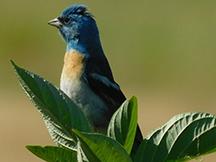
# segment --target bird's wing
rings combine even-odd
[[[116,83],[111,81],[106,77],[96,73],[92,73],[87,76],[88,83],[92,90],[103,99],[108,106],[109,108],[108,116],[111,117],[113,114],[120,106],[125,100],[126,99],[124,95],[120,89],[119,85]],[[140,129],[138,125],[137,124],[137,129],[136,133],[135,140],[132,151],[134,154],[135,152],[142,140],[142,134]]]
[[[97,73],[91,73],[86,76],[86,77],[88,84],[91,88],[106,104],[109,107],[110,115],[112,115],[126,99],[120,88],[118,84],[112,81],[105,76],[101,75]]]

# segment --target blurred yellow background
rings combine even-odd
[[[28,162],[36,162],[40,160],[25,149],[24,146],[28,144],[45,145],[51,145],[52,143],[39,114],[27,98],[18,84],[17,79],[11,66],[8,60],[12,59],[18,64],[42,76],[53,83],[58,86],[63,60],[65,45],[56,30],[47,25],[47,21],[55,17],[67,6],[74,3],[83,3],[87,5],[97,20],[104,49],[112,67],[116,81],[120,84],[122,89],[128,97],[134,95],[138,97],[139,103],[139,121],[144,135],[161,125],[174,115],[180,113],[191,111],[203,111],[216,114],[216,63],[216,1],[210,0],[169,1],[141,0],[131,1],[115,0],[103,1],[99,0],[85,1],[39,0],[33,1],[25,0],[13,1],[0,0],[0,7],[0,117],[0,161],[9,162],[17,161]],[[199,161],[214,162],[216,159],[216,153],[196,160]]]

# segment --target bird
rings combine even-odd
[[[60,80],[60,88],[74,103],[80,107],[95,130],[106,130],[107,127],[112,116],[126,99],[118,84],[115,81],[108,60],[104,53],[101,42],[98,29],[95,18],[89,11],[85,5],[81,4],[74,4],[63,10],[58,17],[49,21],[48,24],[57,28],[66,44],[66,51],[64,57],[64,63]],[[142,134],[138,125],[133,148],[138,147],[142,140]]]

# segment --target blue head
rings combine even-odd
[[[80,52],[89,54],[93,50],[102,50],[101,47],[100,43],[99,34],[96,23],[92,15],[88,12],[87,8],[83,5],[72,5],[64,10],[60,15],[59,17],[50,21],[49,24],[58,28],[60,32],[60,33],[66,42],[67,44],[67,51],[74,49],[78,50]]]

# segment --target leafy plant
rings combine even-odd
[[[198,112],[181,114],[175,116],[164,125],[145,137],[139,147],[136,151],[135,155],[131,156],[131,151],[135,136],[137,125],[137,102],[136,97],[126,100],[118,110],[116,111],[111,119],[106,135],[94,132],[93,131],[84,114],[79,107],[72,102],[65,94],[50,83],[39,76],[19,67],[13,61],[12,63],[19,78],[21,85],[42,116],[47,127],[51,137],[58,146],[47,146],[43,147],[39,146],[27,146],[27,149],[40,158],[48,162],[133,162],[184,162],[199,156],[216,151],[216,116],[211,114]]]

